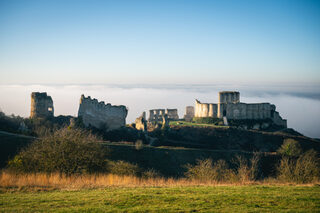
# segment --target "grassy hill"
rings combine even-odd
[[[178,147],[167,147],[161,146],[157,147],[147,146],[143,146],[142,149],[137,149],[134,145],[127,143],[103,142],[104,146],[109,150],[109,154],[108,158],[111,160],[121,160],[137,164],[142,168],[146,170],[150,169],[154,169],[164,176],[177,177],[182,176],[186,169],[184,166],[189,163],[194,164],[197,159],[201,159],[212,158],[213,160],[224,159],[229,161],[237,155],[241,155],[250,158],[253,153],[251,152],[236,150],[214,150],[190,148]],[[5,167],[7,160],[11,158],[22,148],[26,146],[34,140],[34,138],[30,137],[2,132],[0,132],[1,167]],[[273,171],[274,162],[276,162],[278,158],[277,156],[271,153],[266,153],[262,155],[261,163],[262,167],[262,175],[270,174],[269,171]]]
[[[146,170],[150,169],[154,169],[165,176],[176,177],[182,176],[186,170],[185,165],[195,163],[197,159],[203,159],[210,158],[214,161],[220,159],[224,159],[232,166],[232,160],[237,155],[241,155],[250,159],[255,151],[262,153],[260,162],[261,170],[261,176],[266,177],[274,175],[275,170],[275,166],[279,159],[275,152],[282,144],[284,139],[291,138],[299,142],[304,150],[314,149],[320,152],[320,142],[316,140],[289,132],[266,132],[250,130],[243,130],[231,127],[221,127],[202,125],[193,126],[189,124],[177,125],[171,125],[171,128],[167,130],[158,130],[148,133],[152,137],[158,138],[157,147],[144,145],[142,149],[138,149],[131,143],[126,143],[104,142],[104,146],[110,150],[108,159],[113,160],[121,160],[133,163]],[[7,160],[11,158],[23,147],[32,142],[35,138],[27,136],[8,133],[0,131],[0,166],[5,167]]]

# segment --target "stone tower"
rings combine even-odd
[[[223,92],[219,92],[219,100],[218,104],[229,103],[239,103],[240,101],[240,93],[236,91],[221,91]]]
[[[31,109],[30,118],[43,117],[53,117],[54,115],[54,111],[53,102],[51,96],[48,96],[46,92],[41,93],[39,92],[32,92],[31,97]]]
[[[222,117],[226,116],[226,104],[235,104],[240,103],[240,93],[236,91],[221,91],[223,92],[219,92],[218,107],[217,113],[218,111],[217,117],[219,118],[224,118]]]

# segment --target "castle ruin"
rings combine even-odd
[[[48,96],[46,92],[41,93],[39,92],[32,92],[31,97],[31,107],[30,118],[44,118],[53,117],[54,115],[54,111],[53,102],[51,96]]]
[[[171,121],[176,120],[180,119],[179,118],[178,114],[178,110],[176,109],[151,109],[153,110],[149,110],[149,117],[148,121],[151,122],[156,122],[161,121],[163,120],[163,116],[167,115],[167,120]]]
[[[146,113],[144,112],[143,111],[142,115],[135,120],[135,128],[138,130],[146,131],[147,129]]]
[[[126,125],[126,118],[128,111],[126,107],[122,105],[118,106],[111,105],[110,103],[106,104],[103,101],[99,103],[97,99],[91,99],[90,95],[87,98],[82,94],[80,102],[78,113],[78,117],[81,117],[83,122],[86,127],[91,126],[101,129],[110,130],[117,129]]]
[[[276,106],[272,104],[268,103],[255,103],[249,104],[240,102],[240,93],[233,91],[224,91],[219,93],[219,99],[217,104],[213,103],[202,103],[196,99],[195,106],[195,117],[210,117],[217,118],[238,119],[251,119],[255,120],[262,119],[272,119],[273,123],[280,126],[287,127],[287,122],[284,118],[283,120],[276,110]]]
[[[184,116],[184,120],[187,121],[192,121],[192,120],[194,116],[194,107],[192,106],[187,106],[186,108],[186,112]]]

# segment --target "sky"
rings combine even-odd
[[[233,90],[240,91],[241,101],[249,103],[269,102],[276,105],[281,116],[288,120],[288,127],[293,128],[308,136],[320,138],[320,1],[304,0],[222,0],[218,1],[210,0],[112,0],[0,0],[0,109],[7,114],[14,114],[28,117],[30,110],[30,92],[47,92],[54,99],[55,115],[77,115],[80,94],[96,98],[100,101],[129,107],[127,122],[130,123],[144,111],[154,108],[177,108],[182,118],[186,106],[193,105],[196,98],[203,102],[216,103],[218,91]]]
[[[0,0],[0,85],[15,84],[203,84],[226,83],[243,84],[294,85],[298,84],[309,85],[320,85],[320,1],[301,0],[235,1],[174,0],[148,1],[138,0],[134,1],[62,0],[51,1],[47,0]]]

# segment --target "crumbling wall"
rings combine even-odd
[[[219,104],[219,117],[221,118],[225,116],[229,119],[262,119],[271,118],[271,109],[272,111],[274,105],[267,103],[248,104],[244,103],[231,103],[227,104]]]
[[[147,127],[146,114],[147,113],[143,112],[142,115],[135,120],[135,128],[138,130],[147,131]]]
[[[187,105],[186,110],[184,117],[184,120],[187,121],[192,121],[193,118],[195,113],[193,112],[195,111],[193,106],[188,106]]]
[[[162,117],[163,117],[165,113],[165,109],[151,109],[153,110],[149,110],[149,117],[148,121],[151,122],[157,122],[162,121]]]
[[[201,103],[200,101],[196,100],[195,102],[195,106],[194,117],[217,117],[217,104],[209,103]]]
[[[32,92],[31,97],[31,107],[30,118],[43,117],[53,117],[54,115],[54,111],[53,102],[51,96],[48,96],[46,92],[41,93],[39,92]]]
[[[149,117],[148,121],[151,122],[158,122],[163,120],[163,116],[166,115],[167,115],[167,119],[170,121],[174,120],[178,120],[179,118],[178,114],[178,110],[176,109],[151,109],[153,110],[149,110]]]
[[[177,109],[166,109],[167,119],[170,121],[175,120],[179,120],[178,111]]]
[[[97,99],[91,99],[90,95],[87,98],[82,94],[80,102],[78,113],[78,117],[81,117],[83,122],[86,127],[90,126],[90,125],[100,129],[111,130],[119,128],[125,126],[126,122],[126,118],[128,111],[126,107],[122,105],[118,106],[114,106],[109,103],[105,104],[103,101],[99,103]]]

